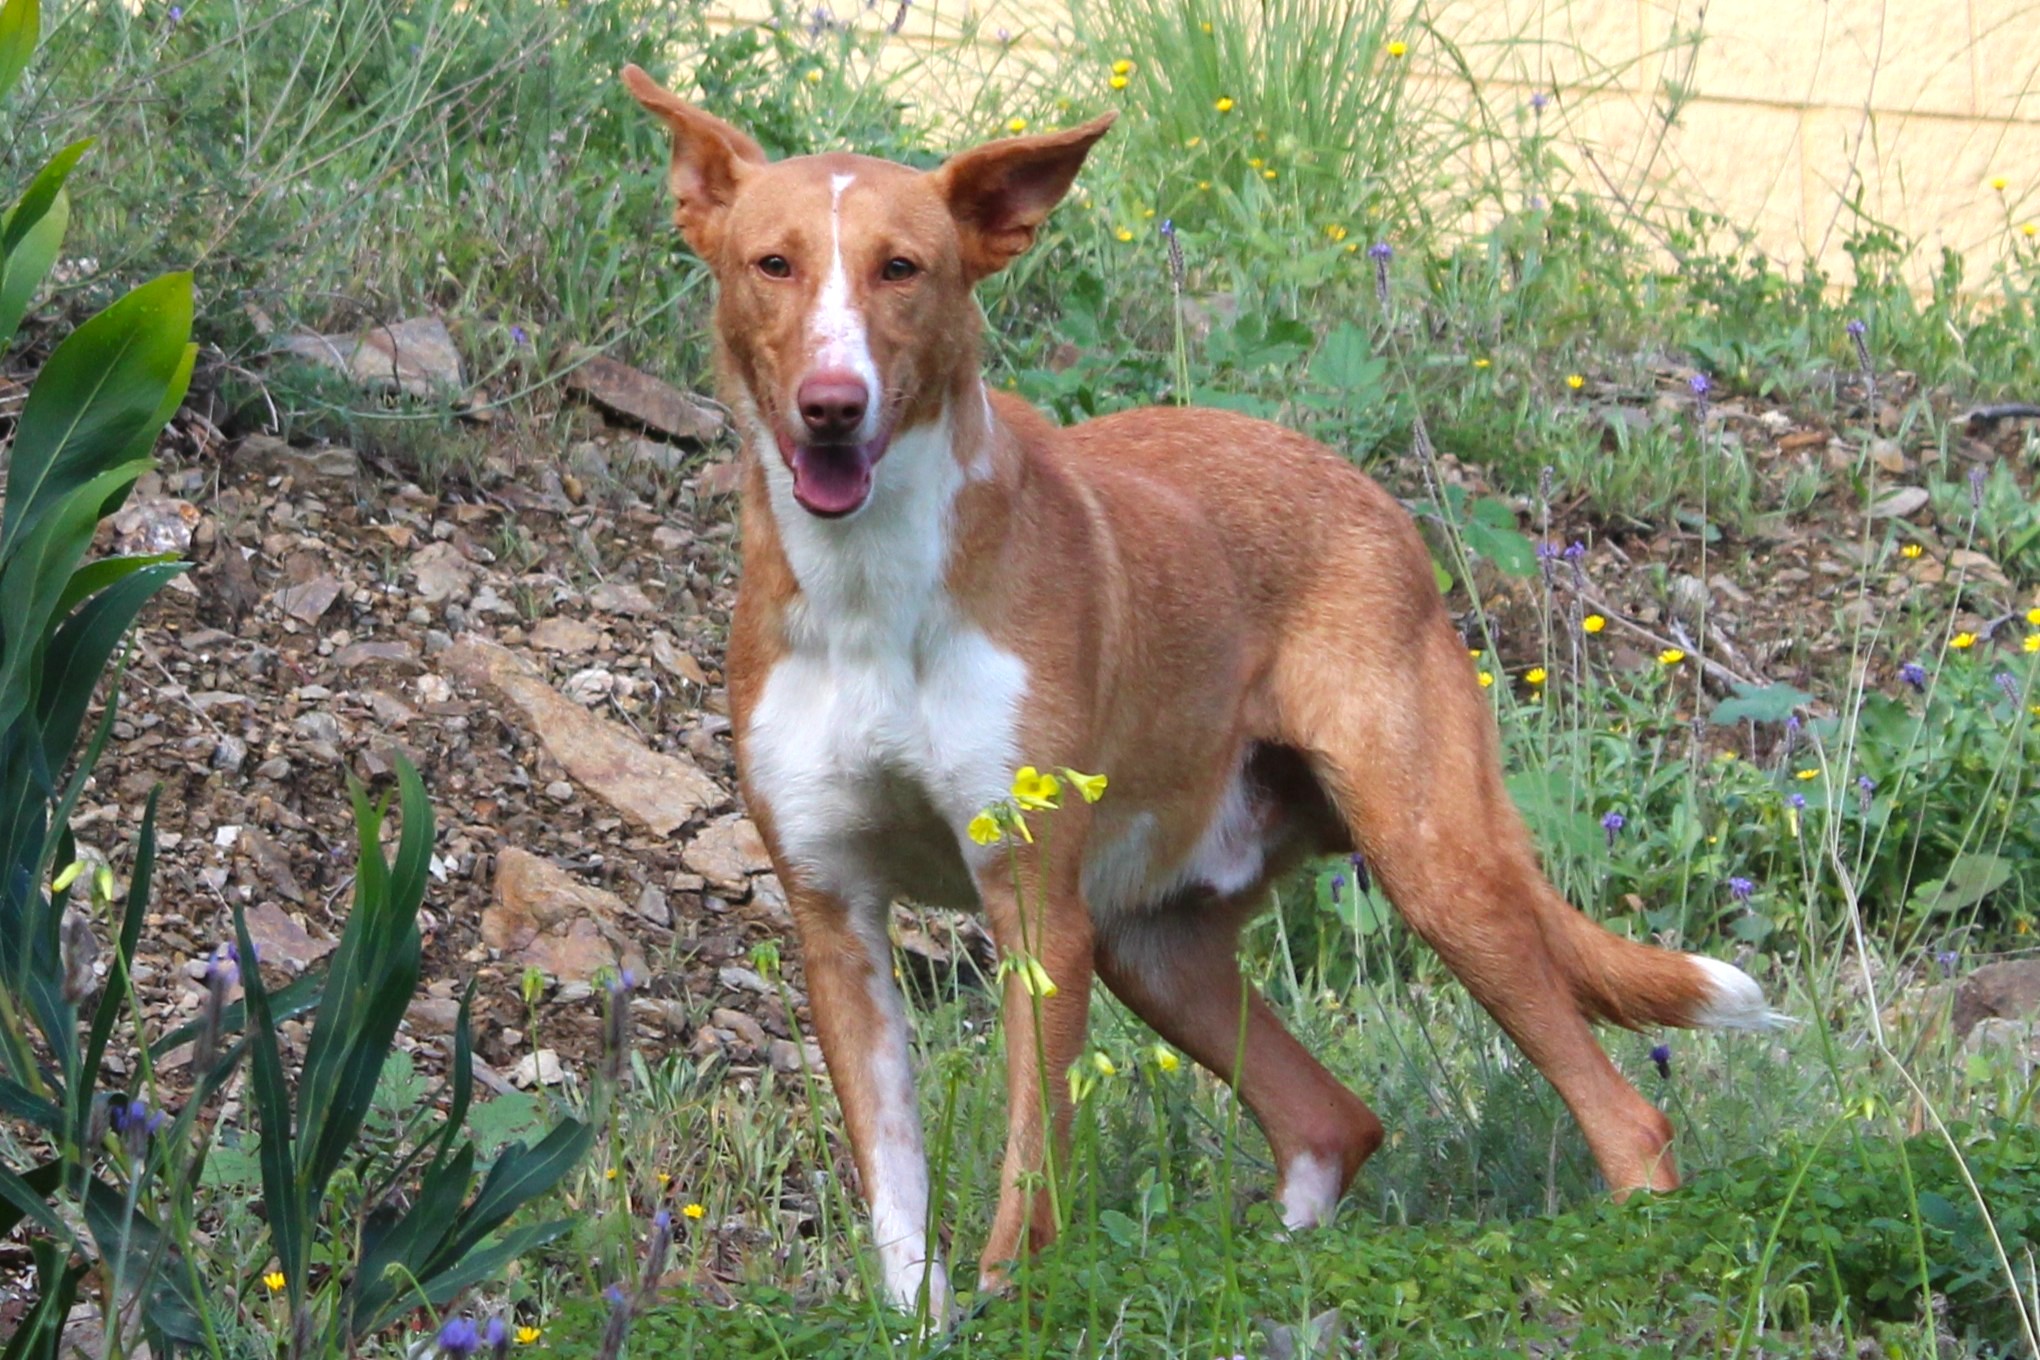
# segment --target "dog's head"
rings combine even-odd
[[[1089,149],[1111,125],[1110,115],[1068,131],[1000,140],[961,153],[930,173],[849,153],[808,156],[772,163],[752,138],[668,92],[633,64],[622,75],[632,95],[667,124],[673,138],[669,180],[679,230],[718,280],[716,326],[727,369],[791,476],[793,496],[809,514],[829,518],[851,515],[870,499],[879,462],[896,436],[940,418],[945,405],[977,381],[979,316],[969,290],[1025,250],[1049,212],[1068,190]]]

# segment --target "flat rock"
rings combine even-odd
[[[442,396],[460,392],[466,385],[461,357],[443,320],[434,315],[407,319],[386,327],[374,327],[348,335],[322,335],[303,331],[282,338],[279,351],[344,374],[364,388],[397,391],[417,397]]]
[[[480,927],[481,940],[517,968],[532,967],[561,980],[589,982],[605,971],[626,967],[642,976],[648,971],[643,956],[617,923],[627,910],[621,899],[603,889],[584,884],[543,857],[511,846],[498,852],[491,905],[482,912]]]
[[[469,636],[446,650],[439,658],[444,673],[453,680],[503,696],[574,781],[622,815],[659,836],[668,836],[701,812],[725,804],[727,794],[690,759],[645,748],[624,728],[592,713],[553,689],[514,653],[497,644]]]
[[[588,601],[592,607],[605,613],[641,616],[656,614],[657,608],[641,588],[631,583],[605,582],[592,588],[588,594]]]
[[[280,588],[275,595],[275,602],[284,613],[306,624],[316,623],[339,597],[342,584],[331,575],[322,575],[304,583]]]
[[[424,602],[431,604],[464,597],[469,591],[475,570],[450,542],[435,542],[417,551],[409,558],[408,569],[414,577],[417,593]]]
[[[188,501],[172,497],[133,498],[113,515],[110,522],[116,551],[124,555],[186,554],[190,551],[194,533],[202,517],[198,507]]]
[[[1879,498],[1867,512],[1870,519],[1892,518],[1908,518],[1928,505],[1930,496],[1927,490],[1917,487],[1898,487]]]
[[[582,396],[611,413],[667,436],[704,443],[713,439],[722,431],[725,422],[720,412],[675,387],[637,369],[601,354],[587,354],[564,376],[566,389]]]
[[[709,824],[682,853],[682,862],[689,870],[702,876],[711,887],[734,893],[747,890],[750,874],[770,871],[771,865],[765,846],[754,822],[740,814],[729,814]]]
[[[456,1026],[460,1009],[459,1001],[453,999],[421,996],[412,1001],[406,1011],[406,1016],[415,1031],[428,1034],[452,1034]]]
[[[1993,1018],[2020,1020],[2040,1016],[2040,958],[1999,961],[1983,965],[1961,979],[1956,991],[1951,1021],[1956,1036],[1966,1035],[1983,1020]]]
[[[542,1049],[521,1057],[511,1070],[510,1079],[515,1086],[526,1089],[536,1086],[559,1085],[564,1079],[564,1070],[557,1051],[552,1049]]]
[[[384,666],[410,673],[422,671],[422,663],[415,647],[405,642],[368,640],[350,643],[334,652],[332,658],[335,665],[345,672],[372,666]]]
[[[337,946],[337,940],[313,938],[306,929],[274,903],[263,901],[248,909],[246,916],[250,937],[263,963],[283,966],[293,973],[301,973],[310,964],[323,957]]]
[[[540,650],[564,654],[579,654],[591,651],[601,644],[603,634],[600,628],[581,620],[557,616],[550,616],[536,623],[529,635],[531,645]]]

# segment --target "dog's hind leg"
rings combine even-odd
[[[1626,1023],[1715,1023],[1706,1007],[1723,999],[1709,963],[1620,940],[1581,916],[1546,882],[1502,778],[1494,723],[1459,642],[1432,593],[1396,620],[1354,628],[1349,617],[1294,636],[1274,680],[1285,740],[1304,753],[1393,904],[1555,1087],[1577,1120],[1609,1186],[1617,1194],[1677,1185],[1669,1121],[1615,1069],[1590,1030],[1590,1017]],[[1735,969],[1711,966],[1748,984]]]
[[[1283,1025],[1263,998],[1243,981],[1236,956],[1239,926],[1261,903],[1257,894],[1252,903],[1186,899],[1116,916],[1098,924],[1097,971],[1116,996],[1165,1039],[1231,1084],[1267,1136],[1279,1170],[1283,1221],[1291,1227],[1313,1226],[1326,1220],[1360,1166],[1382,1141],[1382,1125],[1366,1104],[1326,1071]]]

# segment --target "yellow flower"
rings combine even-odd
[[[659,1185],[663,1189],[670,1185],[672,1178],[670,1173],[661,1171],[655,1174]]]
[[[1131,229],[1122,226],[1115,231],[1115,238],[1122,243],[1131,242],[1134,238],[1134,234]]]
[[[1129,59],[1122,58],[1114,62],[1111,67],[1112,74],[1119,76],[1128,75],[1135,67],[1135,63]]]
[[[1201,180],[1196,183],[1196,188],[1201,191],[1208,191],[1212,185],[1209,180]]]
[[[1098,1074],[1104,1077],[1113,1077],[1117,1075],[1117,1070],[1116,1066],[1110,1057],[1102,1051],[1094,1051],[1091,1056],[1091,1065]]]
[[[2022,642],[2022,650],[2028,653],[2040,653],[2040,633],[2026,635]]]
[[[1261,158],[1255,157],[1248,160],[1248,164],[1250,168],[1258,170],[1263,166],[1264,162]]]
[[[1193,149],[1201,145],[1202,140],[1201,136],[1193,135],[1185,140],[1184,145],[1186,149]]]
[[[1062,771],[1063,776],[1074,786],[1086,803],[1096,803],[1104,795],[1108,782],[1104,774],[1088,775],[1065,767]]]
[[[60,895],[70,888],[84,872],[86,865],[83,860],[74,860],[56,875],[51,884],[51,893]]]
[[[1810,781],[1819,777],[1819,769],[1811,768],[1799,770],[1795,772],[1795,778],[1802,781]]]
[[[617,1179],[619,1174],[618,1169],[614,1167],[610,1167],[604,1171],[605,1180],[614,1182]]]
[[[1221,114],[1230,113],[1235,107],[1235,101],[1230,97],[1221,97],[1215,101],[1213,108]]]
[[[1395,40],[1386,44],[1385,50],[1391,58],[1401,58],[1406,55],[1408,49],[1406,43],[1400,40]]]
[[[1678,665],[1685,659],[1686,653],[1681,649],[1675,647],[1662,650],[1657,657],[1658,663],[1662,666],[1669,667]]]
[[[1129,77],[1122,75],[1114,75],[1109,78],[1108,84],[1112,90],[1121,90],[1126,89],[1129,83]]]
[[[1907,559],[1919,559],[1923,554],[1923,546],[1917,543],[1907,543],[1901,549],[1901,556]]]
[[[1565,382],[1568,389],[1577,392],[1584,387],[1585,379],[1583,375],[1575,373],[1567,376]]]
[[[1208,21],[1203,21],[1200,25],[1202,31],[1207,34],[1213,33],[1213,25]]]
[[[1581,626],[1583,631],[1589,634],[1599,634],[1606,626],[1607,620],[1602,616],[1596,613],[1587,615],[1582,619]]]
[[[1001,829],[998,820],[988,811],[980,811],[970,822],[967,827],[967,833],[971,840],[980,846],[989,846],[1001,838]]]
[[[1272,180],[1276,178],[1278,173],[1275,169],[1269,168],[1262,171],[1263,178],[1267,180]]]
[[[1989,183],[1992,190],[2002,192],[2007,189],[2009,181],[2007,177],[2000,175],[1992,177]]]
[[[1164,1073],[1173,1073],[1179,1070],[1181,1063],[1177,1054],[1165,1045],[1158,1043],[1151,1049],[1156,1067]]]
[[[1950,641],[1950,646],[1959,650],[1966,650],[1972,648],[1978,640],[1973,632],[1964,631],[1956,634]]]
[[[1142,217],[1145,219],[1151,219],[1156,216],[1156,210],[1151,207],[1142,210]]]
[[[1019,970],[1024,988],[1032,995],[1045,999],[1057,996],[1060,989],[1037,958],[1027,957]]]
[[[1021,767],[1015,774],[1011,788],[1012,797],[1023,807],[1038,809],[1051,809],[1056,807],[1061,790],[1060,782],[1054,775],[1042,773],[1031,765]]]
[[[2030,624],[2036,627],[2040,627],[2040,607],[2035,607],[2027,611],[2025,615],[2025,620]]]
[[[1545,683],[1549,675],[1545,668],[1540,666],[1532,668],[1524,674],[1524,681],[1531,686],[1539,686]]]
[[[2040,234],[2040,225],[2033,222],[2026,222],[2020,228],[2021,234],[2030,239]]]
[[[521,1345],[529,1345],[538,1342],[543,1334],[541,1328],[526,1325],[518,1327],[516,1334],[516,1342]]]
[[[1006,128],[1009,133],[1016,134],[1024,133],[1029,125],[1024,117],[1016,116],[1009,119],[1006,124]]]
[[[805,74],[805,80],[810,84],[819,84],[823,79],[823,74],[821,70],[817,69],[810,69]]]
[[[1472,359],[1472,366],[1477,369],[1483,370],[1491,367],[1491,362],[1488,358],[1482,357]]]
[[[285,1289],[287,1281],[285,1275],[280,1271],[272,1271],[263,1275],[262,1282],[271,1294],[278,1293]]]
[[[1492,686],[1494,682],[1494,677],[1491,672],[1484,670],[1479,672],[1477,677],[1479,683],[1482,688],[1487,688]]]
[[[699,1221],[705,1217],[706,1210],[704,1206],[697,1202],[690,1202],[682,1208],[682,1215],[690,1220]]]
[[[1344,248],[1347,253],[1357,253],[1360,244],[1356,242],[1347,242]]]
[[[1345,240],[1348,234],[1347,228],[1340,224],[1335,223],[1324,226],[1324,234],[1332,241],[1336,243]]]

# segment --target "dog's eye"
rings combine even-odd
[[[786,279],[791,277],[793,271],[790,262],[782,255],[773,254],[764,257],[757,261],[756,268],[769,279]]]
[[[920,272],[919,267],[913,262],[903,257],[894,257],[886,262],[881,271],[882,280],[889,282],[900,282],[911,278]]]

